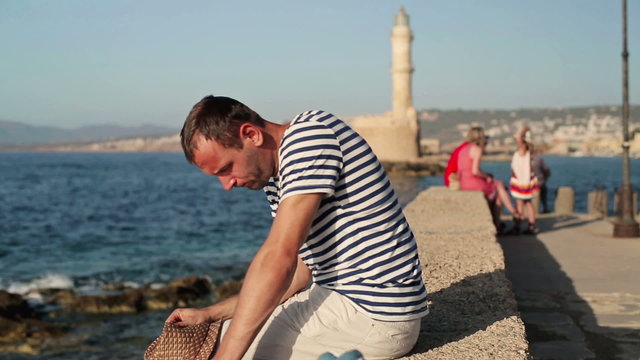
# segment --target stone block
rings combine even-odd
[[[596,189],[588,194],[588,214],[596,218],[604,218],[608,216],[608,195],[606,189]]]
[[[563,187],[558,188],[556,193],[555,208],[555,212],[559,214],[572,214],[575,210],[575,190],[571,187]]]
[[[359,122],[352,124],[353,128],[365,139],[380,161],[409,161],[418,159],[420,155],[418,143],[418,128],[402,124],[394,125],[393,126],[388,123],[393,119],[377,119],[380,120],[366,126],[358,125]]]

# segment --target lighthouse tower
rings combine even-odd
[[[413,39],[413,35],[409,25],[409,18],[402,6],[396,17],[391,36],[392,54],[392,65],[391,69],[393,90],[392,95],[392,108],[393,118],[400,124],[405,124],[410,125],[417,116],[417,112],[413,106],[412,93],[412,74],[414,70],[412,65],[411,54],[411,43]]]
[[[365,139],[372,148],[380,160],[392,162],[403,162],[415,160],[420,157],[419,148],[419,124],[417,118],[417,110],[413,107],[412,90],[412,79],[413,67],[411,59],[411,46],[413,35],[409,25],[409,17],[402,7],[395,17],[391,35],[392,55],[391,73],[392,77],[392,110],[384,114],[361,116],[354,119],[351,124]]]

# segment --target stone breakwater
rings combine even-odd
[[[430,314],[423,319],[420,337],[416,346],[404,359],[496,359],[500,360],[529,359],[529,354],[524,325],[517,310],[517,305],[510,283],[505,274],[504,256],[496,237],[489,210],[481,192],[452,191],[443,187],[432,187],[418,195],[404,210],[418,243],[420,257],[423,267],[423,277],[430,295]]]

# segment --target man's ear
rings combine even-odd
[[[244,123],[239,127],[241,142],[249,141],[258,147],[262,145],[264,141],[264,135],[262,129],[252,124],[248,123]]]

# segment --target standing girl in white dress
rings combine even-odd
[[[518,215],[514,217],[514,227],[515,233],[519,233],[521,220],[524,220],[524,210],[526,206],[528,221],[528,226],[524,233],[529,234],[536,234],[538,231],[535,225],[535,210],[532,204],[531,200],[539,188],[537,179],[531,167],[531,161],[532,143],[527,138],[529,131],[529,126],[524,126],[515,136],[518,146],[518,150],[514,153],[511,164],[512,174],[510,181],[510,193],[516,200]]]

